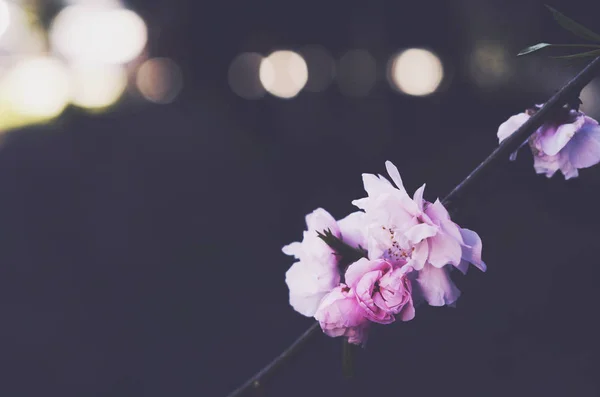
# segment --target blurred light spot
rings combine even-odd
[[[127,85],[127,74],[123,67],[118,65],[104,64],[98,64],[78,63],[71,66],[71,79],[72,83],[71,100],[74,105],[81,107],[91,109],[99,109],[107,107],[115,103],[122,95]]]
[[[10,15],[8,5],[7,5],[5,0],[0,0],[0,38],[5,33],[8,28],[10,21]]]
[[[172,102],[182,89],[182,77],[180,69],[174,61],[166,58],[154,58],[146,61],[139,67],[136,77],[136,85],[141,94],[148,100],[155,103],[165,104]]]
[[[70,95],[69,76],[65,66],[58,60],[46,57],[39,57],[20,61],[4,76],[0,88],[2,95],[16,112],[25,115],[41,117],[54,117],[59,115],[68,104]]]
[[[436,91],[443,79],[443,67],[441,61],[433,52],[423,49],[412,48],[404,51],[393,59],[389,71],[389,79],[400,91],[412,96],[426,96]]]
[[[0,50],[4,53],[8,53],[12,56],[34,56],[45,50],[45,31],[39,24],[34,23],[36,16],[32,15],[32,11],[27,11],[13,1],[0,0],[0,26],[3,30],[0,39]],[[4,17],[7,17],[6,24],[2,21]]]
[[[331,83],[335,74],[335,62],[333,58],[327,50],[320,46],[305,46],[300,52],[307,64],[308,70],[308,79],[305,88],[307,91],[314,92],[319,92],[325,90]]]
[[[477,84],[482,87],[491,87],[501,85],[507,81],[511,74],[511,68],[509,64],[510,55],[501,43],[485,42],[481,42],[476,44],[475,48],[471,55],[469,66],[472,77]]]
[[[580,109],[589,116],[596,119],[600,118],[600,83],[596,80],[592,80],[592,82],[585,86],[581,92],[580,98],[582,102]]]
[[[62,0],[64,4],[65,3],[69,5],[91,5],[98,6],[96,5],[122,7],[123,5],[123,1],[121,0]]]
[[[367,50],[351,50],[342,56],[338,63],[337,72],[337,83],[342,94],[355,97],[367,95],[373,87],[376,81],[376,64],[375,60]]]
[[[296,96],[306,84],[308,79],[308,69],[305,60],[297,53],[290,51],[275,51],[261,61],[259,72],[259,78],[264,88],[273,95],[282,98],[291,98]]]
[[[228,72],[228,81],[232,91],[241,97],[247,99],[257,99],[262,97],[266,92],[259,78],[260,68],[263,57],[257,53],[242,53],[235,58],[230,65]]]
[[[144,49],[147,39],[147,29],[143,20],[133,11],[121,8],[98,6],[75,5],[64,8],[51,23],[50,38],[53,48],[70,60],[100,63],[126,63],[136,58]]]

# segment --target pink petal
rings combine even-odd
[[[370,260],[366,258],[362,258],[357,261],[351,264],[346,271],[345,276],[345,282],[349,287],[354,289],[362,277],[369,272],[376,270],[386,270],[391,268],[390,264],[384,260]]]
[[[434,236],[438,233],[438,227],[423,223],[412,227],[405,232],[405,236],[410,243],[414,244],[418,243],[427,238]]]
[[[300,259],[300,255],[301,256],[303,251],[302,248],[302,244],[299,242],[294,242],[287,245],[282,248],[282,252],[287,255],[296,257],[296,259]]]
[[[511,135],[523,124],[528,120],[530,116],[525,113],[521,113],[511,117],[506,121],[500,125],[497,134],[500,143]]]
[[[534,156],[534,168],[537,174],[545,174],[547,178],[551,178],[555,173],[555,172],[559,170],[561,164],[559,156],[545,156]]]
[[[334,235],[339,236],[340,232],[335,218],[331,215],[325,210],[321,208],[318,208],[306,216],[306,223],[309,231],[315,231],[322,232],[325,230],[329,229]]]
[[[423,207],[424,201],[423,199],[424,191],[426,185],[424,183],[420,188],[416,190],[413,197],[413,201],[417,204],[419,211],[423,211]]]
[[[353,292],[347,289],[346,285],[342,284],[323,297],[314,316],[316,320],[320,322],[323,329],[328,336],[341,336],[345,332],[340,332],[338,328],[345,328],[358,326],[365,322],[362,309],[356,300]]]
[[[311,295],[305,296],[301,295],[289,294],[289,302],[293,309],[299,313],[307,317],[313,317],[318,307],[320,302],[327,292],[322,292],[322,293]]]
[[[341,233],[341,237],[344,242],[354,247],[362,246],[363,248],[367,248],[366,233],[366,227],[364,224],[365,213],[360,211],[352,213],[337,222]]]
[[[421,270],[425,264],[429,255],[429,245],[427,241],[423,241],[416,245],[408,264],[410,266],[416,270]]]
[[[360,325],[347,329],[345,336],[347,336],[348,340],[350,344],[362,345],[364,347],[368,338],[368,333],[370,326],[370,322],[366,321]]]
[[[412,320],[415,316],[415,309],[413,304],[412,301],[407,304],[406,304],[402,310],[399,314],[401,321],[408,321]]]
[[[362,174],[363,183],[365,191],[367,192],[368,196],[375,196],[382,193],[387,192],[390,188],[394,188],[391,184],[387,179],[383,178],[379,178],[372,174]]]
[[[584,116],[579,116],[573,123],[560,125],[557,127],[550,125],[545,125],[540,128],[540,138],[539,142],[542,150],[545,154],[552,156],[556,155],[559,151],[563,149],[570,140],[583,125],[585,121]]]
[[[482,243],[481,239],[477,233],[473,231],[468,229],[462,228],[460,231],[464,241],[464,244],[462,248],[462,259],[467,261],[471,263],[479,269],[484,272],[487,270],[486,264],[482,260]]]
[[[456,302],[460,295],[460,292],[451,279],[447,267],[443,268],[437,268],[427,264],[422,271],[420,271],[417,279],[418,293],[432,306],[437,306],[450,305]]]
[[[324,264],[320,262],[302,261],[297,261],[288,270],[285,275],[285,281],[289,289],[290,304],[298,312],[306,316],[313,316],[318,306],[320,299],[339,284],[340,276],[337,267]]]
[[[437,199],[434,203],[427,207],[425,212],[431,219],[434,223],[440,225],[445,233],[456,239],[459,243],[463,243],[463,239],[458,226],[452,221],[448,212],[439,199]]]
[[[471,263],[463,259],[461,259],[461,262],[456,266],[455,267],[462,273],[466,275],[470,264]]]
[[[571,164],[576,168],[587,168],[599,163],[600,161],[600,128],[597,124],[591,123],[586,123],[575,135],[568,145],[568,158]]]
[[[395,183],[399,190],[404,191],[405,191],[400,174],[397,168],[394,164],[389,161],[385,162],[386,169],[392,180]]]
[[[462,251],[460,243],[452,237],[446,234],[438,234],[429,239],[430,249],[428,261],[435,267],[440,268],[448,264],[459,265],[462,255]]]

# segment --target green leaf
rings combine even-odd
[[[555,48],[568,47],[572,48],[572,47],[595,48],[599,48],[600,50],[600,45],[588,44],[556,44],[542,43],[538,43],[538,44],[528,47],[520,51],[516,56],[520,56],[528,54],[547,48]]]
[[[339,266],[343,269],[348,265],[358,260],[363,257],[367,257],[367,251],[360,246],[358,247],[354,247],[343,241],[343,239],[337,237],[328,229],[321,232],[317,231],[318,237],[322,240],[340,256]]]
[[[572,59],[590,57],[595,57],[600,56],[600,50],[594,50],[592,51],[584,52],[582,53],[569,55],[559,56],[552,57],[552,58],[559,59]]]
[[[578,36],[583,38],[587,40],[593,41],[600,42],[600,35],[594,32],[580,24],[569,18],[555,9],[547,5],[546,6],[552,13],[554,18],[562,27]]]
[[[552,46],[551,44],[547,43],[538,43],[538,44],[531,46],[528,47],[520,51],[517,55],[518,56],[526,55],[527,54]]]

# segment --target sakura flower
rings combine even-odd
[[[550,179],[559,169],[567,180],[578,176],[578,169],[587,168],[600,162],[600,127],[597,121],[587,116],[582,112],[564,106],[555,114],[553,119],[545,123],[535,131],[528,141],[534,157],[534,168],[537,174],[544,174]],[[497,134],[500,143],[511,135],[542,106],[537,104],[536,107],[511,117],[500,125]],[[511,155],[511,160],[516,159],[516,152]]]
[[[406,265],[396,269],[388,262],[384,260],[370,260],[362,258],[348,267],[345,275],[348,286],[354,291],[357,301],[368,319],[376,323],[388,324],[395,321],[397,314],[402,321],[408,321],[414,318],[415,312],[412,300],[412,293],[411,282],[406,275],[413,269]]]
[[[285,254],[294,256],[298,261],[294,263],[286,273],[286,283],[289,289],[289,297],[290,305],[297,311],[305,316],[310,317],[314,315],[322,298],[340,283],[339,257],[335,253],[324,241],[319,238],[317,232],[321,233],[325,230],[329,230],[335,236],[352,245],[360,246],[365,244],[361,225],[363,213],[354,213],[337,222],[325,209],[319,208],[306,216],[307,229],[303,234],[303,242],[295,242],[285,246],[282,250]]]
[[[411,199],[406,191],[397,168],[389,160],[385,166],[395,186],[382,176],[363,174],[363,181],[368,197],[353,201],[354,205],[365,211],[364,221],[367,231],[368,258],[372,260],[383,259],[398,268],[406,264],[418,272],[414,285],[420,297],[431,305],[438,306],[455,303],[460,293],[450,278],[448,264],[457,268],[465,274],[470,263],[482,271],[486,271],[486,264],[481,260],[482,243],[478,234],[468,229],[463,229],[451,220],[449,213],[438,199],[433,204],[423,199],[425,185],[421,186]],[[384,321],[390,318],[384,317]]]
[[[315,319],[319,322],[322,329],[327,336],[336,337],[343,336],[347,337],[349,343],[363,345],[365,344],[368,336],[368,329],[370,324],[356,298],[354,291],[344,284],[342,284],[336,287],[323,298],[315,314]]]
[[[439,200],[429,203],[423,199],[425,185],[421,186],[415,193],[412,199],[405,190],[398,170],[391,162],[387,161],[386,168],[396,187],[382,176],[377,177],[369,174],[363,174],[363,181],[368,197],[353,201],[354,205],[365,211],[364,222],[367,228],[367,246],[370,259],[385,259],[394,264],[407,262],[416,270],[421,270],[427,262],[439,268],[449,264],[460,268],[465,273],[466,267],[463,261],[469,262],[485,272],[485,264],[481,259],[481,247],[477,248],[474,256],[472,246],[464,240],[462,229],[452,221],[446,209]],[[466,231],[472,243],[482,245],[477,233]]]

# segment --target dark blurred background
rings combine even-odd
[[[140,17],[90,19],[57,28],[56,20],[66,6],[89,6],[93,1],[9,1],[37,18],[33,44],[6,44],[0,35],[0,117],[5,131],[0,152],[0,396],[225,396],[290,344],[311,322],[291,309],[283,276],[293,261],[281,253],[282,245],[301,239],[305,214],[320,206],[339,218],[354,210],[350,201],[363,196],[361,173],[384,173],[385,159],[396,163],[410,193],[427,181],[426,200],[445,194],[497,146],[496,129],[501,122],[534,103],[541,103],[586,64],[543,56],[516,58],[519,49],[539,42],[562,43],[582,42],[556,25],[542,1],[273,1],[138,0],[101,6],[128,8]],[[477,231],[483,239],[487,274],[474,270],[455,279],[463,294],[456,308],[421,308],[413,322],[373,327],[367,348],[357,356],[355,379],[346,382],[341,375],[341,341],[320,335],[266,385],[264,396],[456,396],[600,396],[598,322],[600,166],[582,171],[579,178],[565,182],[560,174],[549,180],[534,173],[531,155],[524,149],[515,163],[504,161],[452,208],[456,223]],[[596,1],[554,0],[550,5],[599,32]],[[583,91],[583,110],[600,117],[600,87],[598,80]],[[13,70],[33,56],[35,67]],[[4,19],[9,33],[17,19]],[[393,58],[409,48],[422,49]]]

